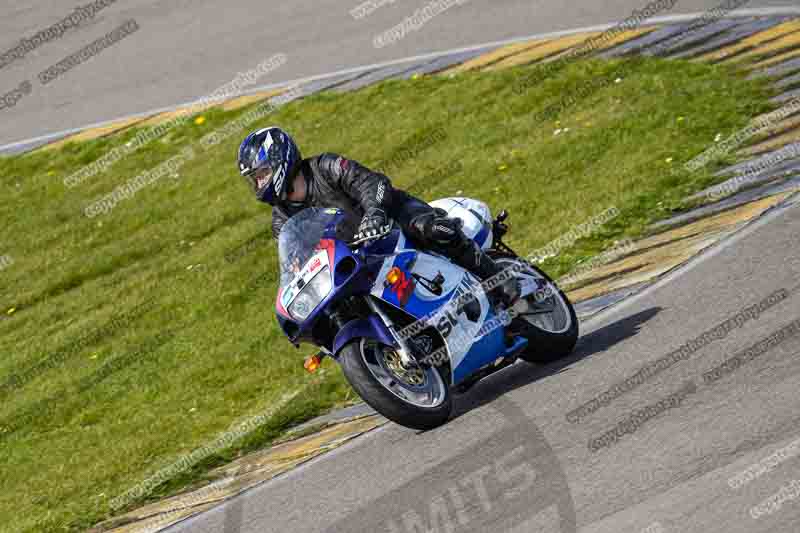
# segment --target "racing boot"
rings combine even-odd
[[[481,280],[490,303],[495,310],[509,309],[519,298],[521,293],[520,283],[512,270],[503,268],[485,253],[475,241],[464,236],[465,241],[456,260],[459,265],[476,275]]]

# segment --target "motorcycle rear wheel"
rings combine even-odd
[[[579,324],[573,305],[563,292],[547,274],[523,259],[508,253],[500,252],[494,252],[489,254],[500,266],[507,267],[514,263],[522,263],[524,273],[547,281],[550,291],[545,293],[550,295],[545,298],[529,295],[526,299],[534,302],[538,299],[543,302],[552,304],[554,310],[549,320],[545,320],[546,315],[525,317],[518,317],[512,322],[511,327],[516,330],[529,341],[528,345],[520,355],[522,359],[529,362],[543,364],[558,360],[570,354],[576,345],[579,333]]]

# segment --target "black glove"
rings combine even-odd
[[[383,236],[390,231],[392,225],[391,221],[387,216],[384,210],[380,208],[372,208],[366,212],[361,222],[357,233],[354,238],[354,243],[360,243],[375,239]]]

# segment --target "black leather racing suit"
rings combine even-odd
[[[448,218],[444,210],[434,208],[404,191],[392,187],[389,178],[354,161],[332,153],[323,154],[302,160],[299,170],[306,179],[307,189],[306,199],[300,206],[287,203],[274,205],[272,213],[272,234],[277,238],[284,223],[292,216],[306,207],[337,207],[352,215],[357,222],[372,208],[383,208],[389,217],[397,221],[407,237],[420,247],[432,250],[448,257],[456,264],[472,272],[482,280],[497,274],[501,270],[480,248],[475,242],[464,234],[457,220]]]

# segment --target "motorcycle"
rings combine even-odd
[[[441,199],[431,203],[461,221],[462,230],[504,268],[497,280],[482,281],[435,252],[415,248],[396,224],[375,240],[360,243],[352,241],[358,222],[337,208],[308,208],[287,220],[279,236],[280,278],[275,310],[282,331],[297,348],[304,341],[315,345],[321,350],[303,364],[309,372],[317,369],[325,356],[339,363],[348,382],[365,402],[389,420],[414,429],[430,429],[444,424],[450,418],[454,393],[463,393],[478,381],[520,360],[542,364],[564,357],[572,351],[578,338],[578,323],[572,303],[546,274],[519,256],[501,240],[508,230],[505,209],[494,220],[486,203],[461,197]],[[486,293],[504,274],[517,276],[522,288],[521,298],[509,309],[498,309],[491,305]]]

